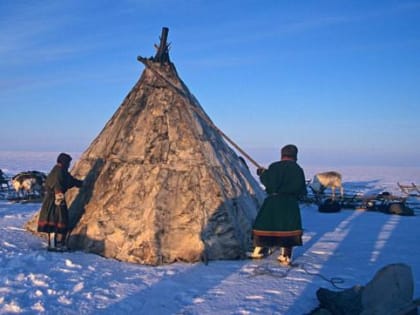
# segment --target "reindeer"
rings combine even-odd
[[[42,196],[43,194],[43,186],[46,179],[46,174],[38,171],[28,171],[26,172],[22,172],[12,177],[12,185],[19,197],[26,197],[35,195]]]
[[[319,173],[315,175],[312,181],[309,186],[313,190],[315,194],[322,194],[326,188],[331,188],[332,192],[332,199],[335,199],[335,189],[338,188],[340,189],[341,199],[344,195],[344,190],[342,186],[342,177],[340,173],[333,171],[329,171],[327,172]]]

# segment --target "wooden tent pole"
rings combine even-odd
[[[162,28],[162,33],[160,39],[160,45],[155,47],[158,49],[154,58],[153,57],[154,61],[162,63],[169,62],[169,44],[167,44],[167,39],[169,30],[166,26]]]
[[[264,168],[258,163],[249,155],[242,149],[231,139],[222,131],[216,126],[212,123],[211,123],[213,127],[218,133],[242,154],[255,166],[258,168]]]

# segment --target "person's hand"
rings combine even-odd
[[[61,193],[56,193],[55,196],[55,200],[54,202],[56,206],[60,206],[64,204],[64,194],[60,192]]]
[[[262,174],[266,169],[261,167],[257,169],[257,175],[259,176],[263,175]]]

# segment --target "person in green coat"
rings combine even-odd
[[[48,250],[65,250],[65,243],[68,230],[68,208],[65,199],[65,194],[67,190],[73,187],[82,187],[83,181],[74,178],[68,171],[72,159],[71,156],[65,153],[60,153],[57,158],[57,162],[48,175],[44,184],[45,190],[45,194],[38,221],[37,231],[40,232],[48,233]]]
[[[257,172],[261,182],[265,187],[267,195],[256,218],[253,228],[253,240],[255,248],[253,252],[248,254],[252,258],[260,258],[264,257],[264,251],[273,247],[280,247],[280,254],[278,259],[282,264],[289,265],[291,261],[293,246],[302,246],[302,237],[303,233],[300,209],[298,202],[301,197],[305,196],[307,192],[304,171],[297,163],[297,156],[298,150],[295,145],[290,144],[285,146],[281,150],[281,160],[271,164],[268,169],[259,168]]]

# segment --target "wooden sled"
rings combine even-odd
[[[397,184],[401,191],[406,194],[412,196],[420,196],[420,189],[415,183],[411,183],[411,185],[404,185],[397,182]]]

